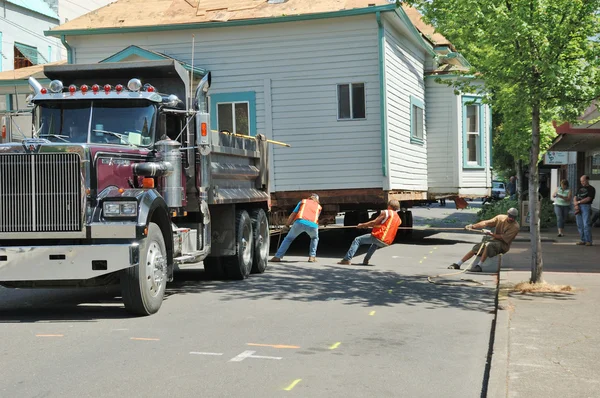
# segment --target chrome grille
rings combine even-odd
[[[6,154],[0,155],[0,232],[68,232],[81,230],[81,206],[82,198],[81,189],[80,158],[78,154],[72,153],[43,153],[39,154]]]

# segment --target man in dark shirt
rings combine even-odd
[[[578,245],[592,246],[592,235],[591,226],[592,211],[591,206],[595,196],[595,188],[589,184],[589,176],[583,175],[580,179],[581,186],[573,199],[575,208],[577,226],[580,236],[581,241],[576,243]]]
[[[507,193],[511,200],[515,200],[516,198],[516,177],[512,176],[511,176],[507,185]]]

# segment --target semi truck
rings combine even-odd
[[[15,288],[83,287],[120,284],[125,309],[133,314],[151,315],[161,308],[167,282],[173,281],[175,270],[203,261],[205,271],[213,277],[244,280],[252,273],[263,273],[267,267],[269,248],[269,192],[268,141],[265,136],[243,137],[211,129],[207,103],[212,74],[206,73],[195,88],[185,68],[175,60],[47,66],[43,71],[51,82],[45,88],[34,78],[30,77],[33,132],[31,138],[0,144],[0,285]]]

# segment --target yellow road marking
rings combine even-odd
[[[392,294],[392,291],[394,290],[390,289],[388,291],[389,294]]]
[[[374,315],[376,311],[372,311],[368,314],[371,316],[373,316]]]
[[[423,262],[423,260],[421,260],[418,262],[422,264]]]
[[[284,388],[285,391],[290,391],[303,379],[297,379],[293,381],[288,387]]]
[[[342,343],[340,342],[336,342],[336,343],[330,346],[329,349],[332,350],[337,348]]]
[[[248,343],[246,344],[250,346],[254,346],[271,347],[281,349],[299,349],[300,347],[301,346],[287,345],[278,345],[264,344],[252,343]]]
[[[434,250],[437,250],[437,247],[434,247]]]
[[[399,284],[403,283],[403,280],[401,280],[396,283]]]
[[[36,334],[36,337],[64,337],[64,335],[62,334]]]
[[[425,257],[424,255],[423,259],[427,259],[426,255]]]
[[[433,252],[433,250],[428,253],[432,254]]]
[[[161,339],[155,338],[144,338],[132,337],[131,340],[148,341],[158,341]]]

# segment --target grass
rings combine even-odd
[[[520,282],[511,288],[511,292],[515,292],[523,294],[532,293],[532,294],[539,293],[574,293],[575,289],[570,285],[561,285],[551,284],[544,282],[540,283]]]

